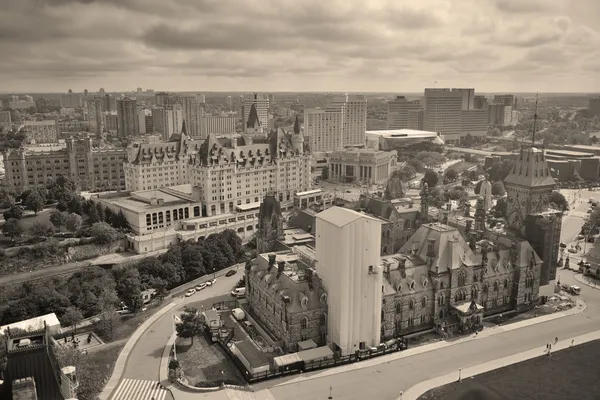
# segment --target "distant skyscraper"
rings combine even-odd
[[[182,106],[183,118],[186,122],[186,126],[187,134],[194,138],[198,138],[202,137],[201,133],[200,120],[203,115],[203,107],[204,102],[202,98],[203,95],[184,95],[179,97],[179,102]]]
[[[494,98],[494,103],[500,103],[506,106],[512,107],[513,109],[516,108],[516,99],[514,95],[510,94],[506,94],[502,95],[495,95]]]
[[[476,95],[474,99],[474,109],[483,110],[487,109],[488,105],[488,101],[486,97],[482,95]]]
[[[105,90],[104,88],[100,88],[99,91],[100,96],[104,96],[105,94]]]
[[[343,115],[342,140],[342,147],[357,146],[364,146],[366,142],[367,101],[364,95],[350,95],[346,95],[333,98],[327,107],[336,108],[342,111]]]
[[[118,137],[123,138],[135,136],[139,132],[137,112],[137,103],[135,98],[125,97],[117,99],[117,110],[118,126],[117,133]]]
[[[589,99],[588,108],[589,113],[593,115],[600,115],[600,97],[597,97]]]
[[[88,95],[88,90],[86,89],[84,89],[84,97],[86,97],[87,99]]]
[[[242,120],[243,124],[245,130],[247,130],[247,123],[251,108],[253,104],[256,106],[256,110],[258,115],[258,119],[263,129],[268,129],[269,116],[268,112],[269,108],[269,100],[267,95],[258,93],[254,93],[243,98],[242,106],[242,110],[241,114],[243,118]]]
[[[47,102],[45,98],[41,97],[40,97],[35,100],[35,105],[37,112],[42,113],[46,113],[48,110],[47,106]]]
[[[458,92],[462,94],[462,109],[465,110],[470,110],[474,109],[474,107],[475,89],[471,88],[453,88],[452,91],[454,92]]]
[[[69,89],[67,93],[60,96],[60,103],[61,107],[66,108],[76,108],[81,107],[83,106],[82,99],[81,95],[77,93],[73,93],[71,89]]]
[[[423,130],[423,107],[419,101],[409,101],[403,96],[397,96],[394,100],[387,103],[387,129],[410,129]]]
[[[163,140],[168,140],[174,134],[179,134],[181,131],[183,123],[183,111],[181,105],[178,104],[174,104],[169,106],[159,107],[152,109],[152,115],[153,119],[154,131],[161,133]]]
[[[104,100],[101,98],[91,98],[86,101],[86,108],[87,118],[89,125],[89,131],[95,133],[97,138],[100,138],[103,131],[103,125]]]
[[[425,91],[425,110],[424,127],[426,131],[433,131],[445,136],[445,141],[456,142],[460,141],[461,131],[461,126],[464,92],[447,89],[435,89],[427,88]]]
[[[142,93],[142,88],[140,87],[137,88],[137,93],[140,94]]]
[[[155,93],[155,104],[158,106],[162,106],[170,104],[170,97],[169,93],[165,92],[157,92],[159,93]]]
[[[226,134],[230,134],[235,133],[236,129],[236,117],[231,116],[229,117],[221,117],[206,115],[200,116],[199,129],[199,136],[191,136],[194,138],[206,139],[209,134],[221,135]],[[186,121],[186,128],[187,126],[187,119]]]
[[[233,106],[233,100],[231,96],[227,96],[227,100],[226,101],[228,106],[231,107]]]

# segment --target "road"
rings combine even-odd
[[[582,296],[588,304],[587,309],[582,313],[549,321],[520,329],[500,333],[493,336],[485,337],[378,365],[300,382],[285,384],[297,377],[293,376],[254,385],[257,390],[268,388],[275,399],[296,400],[327,398],[329,391],[329,387],[333,387],[333,397],[348,400],[374,398],[385,400],[397,399],[399,393],[420,382],[456,371],[460,368],[465,368],[539,347],[541,355],[545,345],[556,337],[562,340],[569,340],[573,337],[598,330],[600,326],[600,291],[584,286],[582,290]],[[577,284],[572,271],[560,270],[561,283]],[[318,371],[304,376],[319,375]]]
[[[185,306],[190,306],[199,308],[203,305],[206,308],[211,308],[213,303],[224,300],[233,300],[229,293],[233,288],[235,284],[242,276],[243,269],[241,267],[236,274],[230,277],[220,276],[214,285],[203,290],[189,297],[179,297],[174,299],[178,304],[175,310],[166,314],[155,322],[143,335],[133,348],[128,358],[124,373],[123,378],[158,381],[160,364],[161,358],[166,344],[174,329],[173,322],[173,313],[177,314],[181,312]]]

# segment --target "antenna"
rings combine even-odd
[[[534,113],[534,117],[532,131],[532,147],[535,147],[535,138],[537,127],[537,120],[538,114],[537,116],[538,106],[538,98],[539,94],[537,93],[536,93],[536,97]]]

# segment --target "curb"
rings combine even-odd
[[[160,310],[147,320],[135,331],[121,351],[118,357],[108,382],[99,396],[99,400],[108,400],[111,396],[113,391],[119,384],[125,369],[128,360],[129,354],[146,330],[160,318],[173,308],[177,306],[177,303],[173,302],[160,309]]]
[[[600,286],[598,285],[594,286],[585,281],[583,277],[583,274],[579,273],[574,273],[573,275],[574,279],[578,281],[578,282],[591,288],[595,290],[600,290]]]
[[[171,350],[177,338],[177,334],[174,332],[168,340],[163,351],[161,360],[160,364],[159,379],[160,383],[165,387],[173,388],[174,386],[169,382],[168,375],[168,366],[170,358]]]
[[[528,360],[542,356],[544,352],[539,348],[535,348],[530,350],[505,357],[477,365],[460,369],[460,378],[465,379]],[[456,382],[459,378],[459,370],[416,384],[401,394],[396,400],[415,400],[428,391],[432,389]],[[600,331],[597,331],[578,336],[572,339],[578,345],[600,339]],[[553,347],[553,352],[559,351],[571,347],[569,340],[560,342],[560,345]]]

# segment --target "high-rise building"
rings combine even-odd
[[[11,115],[10,111],[0,111],[0,126],[7,130],[11,127],[12,123]]]
[[[117,134],[119,138],[124,138],[132,137],[138,134],[139,130],[138,126],[137,107],[137,103],[135,98],[125,97],[117,99],[117,107],[118,125]]]
[[[470,135],[471,137],[484,136],[487,134],[488,122],[488,114],[487,110],[482,110],[473,109],[469,110],[461,110],[461,137],[465,137],[466,135]]]
[[[153,133],[153,127],[152,112],[147,109],[143,109],[138,111],[138,126],[140,134]],[[151,121],[149,126],[148,121]]]
[[[102,98],[105,94],[105,90],[104,88],[100,88],[99,90],[99,94]]]
[[[465,110],[470,110],[474,109],[474,107],[475,89],[471,88],[452,88],[454,89],[450,89],[454,92],[458,92],[462,94],[462,109]]]
[[[183,118],[186,122],[187,133],[193,138],[198,138],[203,137],[201,133],[201,124],[200,120],[203,115],[204,105],[203,107],[204,102],[201,97],[201,95],[183,95],[178,98],[178,100],[182,107]]]
[[[10,97],[9,104],[9,108],[17,110],[26,110],[33,107],[35,108],[36,104],[31,96],[22,96],[22,99],[18,96],[14,95]]]
[[[233,100],[231,96],[227,96],[226,104],[230,107],[233,107]]]
[[[86,100],[85,107],[87,116],[87,120],[89,124],[89,128],[90,132],[95,133],[97,138],[100,138],[102,133],[104,129],[104,121],[103,117],[104,107],[104,99],[96,97]]]
[[[152,114],[154,131],[160,133],[163,140],[167,141],[172,135],[180,133],[182,129],[184,119],[183,116],[183,111],[181,105],[176,104],[159,107],[152,108]]]
[[[403,96],[396,96],[395,99],[387,103],[387,129],[408,129],[423,130],[423,107],[419,101],[409,101]]]
[[[70,88],[66,94],[61,94],[60,99],[60,104],[62,108],[78,108],[83,106],[82,100],[83,100],[81,95],[77,93],[73,93],[73,92]]]
[[[590,98],[589,101],[588,110],[591,115],[600,115],[600,97]]]
[[[118,129],[118,115],[116,111],[108,111],[103,113],[103,118],[105,131],[108,133],[113,136],[117,135]]]
[[[23,121],[23,130],[26,134],[28,142],[40,144],[45,143],[58,143],[58,124],[57,120],[45,120],[41,121]]]
[[[42,113],[46,113],[48,110],[47,105],[47,101],[45,98],[41,97],[40,97],[35,100],[35,105],[37,112]]]
[[[443,135],[446,141],[455,142],[460,141],[461,133],[461,127],[464,93],[459,91],[448,89],[435,89],[427,88],[425,91],[425,114],[424,129],[427,131],[432,131]]]
[[[474,99],[474,109],[481,110],[486,110],[488,106],[488,101],[486,96],[480,95],[476,95]]]
[[[333,98],[328,107],[339,108],[343,113],[343,120],[342,143],[343,147],[356,146],[364,146],[366,141],[367,100],[365,96],[359,95],[346,95]]]
[[[171,97],[169,93],[165,92],[158,92],[156,93],[155,94],[155,103],[158,107],[159,106],[169,105],[171,101]]]
[[[117,107],[116,103],[117,99],[115,96],[109,94],[105,94],[103,98],[104,98],[104,110],[105,112],[112,111],[116,111]]]
[[[222,135],[232,134],[236,132],[236,117],[232,116],[226,117],[211,116],[207,115],[203,115],[200,118],[199,128],[200,126],[199,134],[196,138],[205,139],[209,134]],[[186,121],[186,127],[187,125],[187,119]]]
[[[503,95],[494,95],[494,103],[499,103],[509,107],[516,108],[516,99],[514,95],[510,94],[505,94]]]
[[[246,133],[250,111],[253,105],[255,105],[256,111],[258,116],[258,120],[263,129],[267,129],[269,121],[269,100],[267,94],[253,93],[243,98],[242,104],[242,108],[241,112],[243,125]]]
[[[352,354],[358,351],[379,346],[381,337],[383,272],[380,256],[381,228],[381,220],[346,208],[332,207],[316,215],[316,258],[318,262],[318,272],[327,295],[328,312],[327,317],[327,342],[332,350],[343,355]]]

